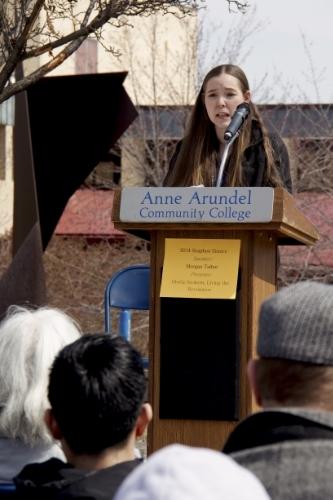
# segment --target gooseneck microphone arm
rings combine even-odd
[[[250,112],[250,107],[247,102],[243,102],[238,105],[224,134],[224,148],[220,164],[216,187],[220,187],[222,182],[224,170],[230,147],[234,141],[239,135],[240,131]]]
[[[219,168],[218,176],[216,184],[216,187],[221,187],[222,180],[225,167],[230,147],[235,140],[239,135],[239,131],[237,131],[229,141],[224,140],[224,147],[222,156]]]

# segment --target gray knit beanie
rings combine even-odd
[[[324,365],[333,366],[333,286],[308,281],[298,283],[282,289],[264,301],[261,307],[259,321],[259,334],[257,348],[258,356],[270,358],[278,358]]]

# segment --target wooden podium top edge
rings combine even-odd
[[[146,232],[156,231],[179,230],[183,231],[190,230],[205,230],[209,232],[223,229],[225,231],[231,230],[248,231],[266,231],[273,232],[277,236],[279,244],[299,244],[312,245],[316,243],[319,238],[319,234],[313,225],[297,207],[294,199],[292,195],[282,188],[274,188],[274,201],[272,221],[265,223],[203,223],[193,222],[189,223],[179,222],[180,223],[154,222],[150,223],[144,222],[124,222],[120,221],[120,213],[121,191],[120,189],[115,190],[112,213],[112,220],[116,229],[125,231],[134,230],[142,230]]]

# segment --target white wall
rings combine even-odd
[[[13,216],[13,182],[12,157],[13,153],[12,148],[12,136],[13,128],[9,126],[0,125],[0,204],[0,235],[1,235],[10,230],[12,226]]]

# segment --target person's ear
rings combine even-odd
[[[247,366],[247,374],[251,389],[254,395],[256,402],[259,406],[262,406],[262,399],[257,383],[256,372],[257,364],[257,360],[253,359],[250,359]]]
[[[47,409],[45,412],[44,416],[44,420],[47,427],[49,431],[53,438],[57,440],[61,440],[63,436],[56,420],[52,411],[52,409]]]
[[[144,403],[141,408],[141,410],[136,423],[135,432],[135,437],[139,437],[143,435],[149,423],[152,419],[152,408],[150,404],[148,403]]]
[[[250,90],[247,90],[244,94],[244,101],[248,103],[250,102],[251,98],[251,94]]]

